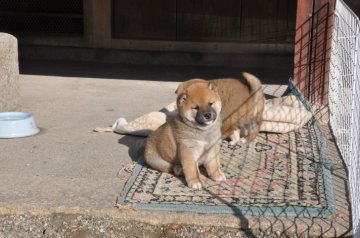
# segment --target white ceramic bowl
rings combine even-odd
[[[34,135],[36,134],[40,131],[37,127],[33,116],[31,113],[21,112],[4,112],[0,113],[0,138],[13,138],[24,137]]]

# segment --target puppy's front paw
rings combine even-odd
[[[196,180],[195,182],[195,180],[193,181],[188,183],[188,185],[190,188],[198,190],[202,188],[202,185],[200,181]]]

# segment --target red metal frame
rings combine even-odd
[[[299,87],[306,99],[307,99],[314,104],[321,104],[326,105],[328,102],[328,88],[329,70],[330,56],[331,40],[333,21],[333,15],[335,3],[335,0],[298,0],[297,10],[294,61],[294,82]]]

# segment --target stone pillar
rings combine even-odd
[[[4,33],[0,33],[0,112],[9,111],[15,111],[19,110],[19,94],[18,90],[19,84],[19,76],[18,53],[18,49],[17,40],[14,36]]]

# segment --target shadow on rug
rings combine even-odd
[[[203,175],[201,179],[203,186],[203,190],[192,190],[185,185],[184,178],[156,171],[146,166],[143,159],[139,160],[131,177],[118,200],[119,205],[130,205],[137,209],[176,211],[188,211],[202,213],[225,213],[260,216],[260,215],[275,216],[318,217],[327,216],[335,210],[332,189],[331,175],[328,161],[326,155],[326,149],[322,142],[321,134],[314,122],[310,122],[299,130],[284,134],[260,133],[254,142],[248,144],[232,146],[226,141],[221,142],[221,158],[222,168],[227,178],[225,182],[215,183]]]

